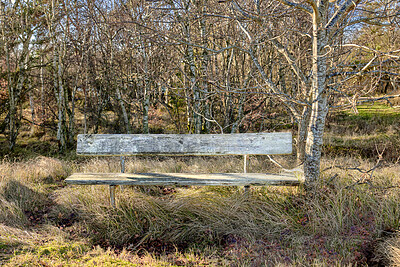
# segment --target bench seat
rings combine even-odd
[[[67,184],[92,185],[96,184],[99,185],[156,185],[165,186],[174,185],[197,186],[261,186],[268,185],[291,186],[296,186],[303,182],[292,173],[277,174],[259,173],[220,173],[206,174],[184,173],[106,173],[74,173],[65,180]]]

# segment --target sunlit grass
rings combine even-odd
[[[356,170],[346,170],[332,166],[355,166],[367,170],[373,167],[374,163],[356,158],[337,158],[323,161],[323,179],[318,190],[312,195],[306,194],[301,187],[253,187],[248,194],[241,187],[126,187],[117,189],[117,208],[112,208],[109,203],[107,186],[64,186],[61,181],[72,171],[119,172],[119,158],[95,158],[76,163],[40,157],[36,159],[22,162],[3,161],[0,167],[0,262],[6,266],[64,265],[71,266],[179,266],[185,265],[253,266],[325,266],[362,265],[373,262],[372,254],[382,263],[394,262],[399,249],[396,234],[400,225],[400,196],[399,165],[378,168],[370,179]],[[128,171],[226,171],[230,169],[240,172],[242,159],[234,157],[209,159],[210,158],[128,158],[126,167]],[[255,156],[251,161],[253,172],[265,170],[270,164]]]
[[[378,102],[374,102],[376,103],[359,105],[358,104],[357,109],[358,111],[360,116],[368,117],[371,116],[378,116],[376,115],[383,116],[389,116],[400,117],[400,107],[394,107],[384,103]]]
[[[382,102],[376,102],[373,104],[368,104],[357,106],[358,114],[350,110],[333,113],[328,121],[324,137],[324,147],[323,152],[330,157],[341,156],[350,156],[361,157],[367,160],[374,160],[380,156],[385,160],[392,162],[398,162],[400,155],[400,107],[395,108]]]
[[[373,120],[381,121],[386,122],[392,122],[400,119],[400,106],[391,106],[385,102],[379,101],[377,102],[364,104],[356,106],[356,112],[352,109],[348,109],[334,113],[333,114],[338,121],[343,122],[347,122],[364,120],[367,122]]]

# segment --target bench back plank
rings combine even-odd
[[[259,155],[288,154],[292,153],[292,137],[291,133],[285,132],[280,133],[252,133],[230,134],[128,134],[97,134],[93,135],[89,134],[82,134],[78,135],[77,150],[77,154],[82,155],[122,156],[139,155],[147,155],[151,154],[158,155],[195,155],[199,156],[204,155]]]

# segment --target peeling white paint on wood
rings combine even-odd
[[[303,182],[302,179],[297,177],[293,174],[244,173],[223,173],[205,174],[183,173],[137,173],[133,174],[123,173],[75,173],[65,180],[68,184],[91,185],[95,184],[112,185],[177,185],[200,186],[250,186],[279,185],[296,186]]]
[[[112,134],[78,135],[77,154],[82,155],[126,156],[133,155],[146,155],[150,154],[159,155],[245,155],[257,155],[288,154],[292,153],[292,133],[250,133],[248,134],[209,134],[205,135],[197,134]],[[296,186],[303,182],[302,177],[298,177],[292,173],[277,174],[259,173],[215,173],[211,174],[179,173],[75,173],[65,180],[68,184],[91,185],[95,184],[110,185],[111,204],[115,205],[114,190],[115,185],[160,185],[164,186],[171,185],[204,186],[263,186],[267,185]]]
[[[135,155],[146,155],[150,154],[161,155],[260,155],[283,154],[288,154],[292,153],[292,135],[288,132],[280,133],[255,133],[233,134],[148,134],[144,135],[140,134],[112,134],[78,135],[77,155],[96,155],[113,156],[120,155],[124,156]]]

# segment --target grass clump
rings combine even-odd
[[[54,183],[62,180],[67,177],[70,172],[72,168],[71,163],[67,163],[63,161],[58,159],[39,156],[39,157],[32,159],[24,161],[13,161],[5,159],[1,162],[0,167],[0,181],[13,180],[23,183],[41,183],[45,184]]]
[[[383,242],[380,246],[381,253],[381,257],[383,257],[388,260],[387,261],[388,265],[393,266],[400,266],[400,234],[399,232],[396,236],[389,239]]]
[[[20,163],[7,161],[0,168],[2,172],[2,182],[0,186],[0,246],[5,252],[0,258],[2,264],[6,266],[64,265],[71,266],[165,266],[200,265],[241,266],[329,266],[383,264],[394,263],[394,258],[399,248],[396,240],[400,225],[400,195],[399,166],[384,165],[374,170],[373,174],[358,171],[371,169],[374,164],[355,158],[338,158],[334,160],[326,160],[322,179],[318,190],[310,194],[297,187],[253,187],[247,194],[241,187],[142,187],[126,186],[117,190],[117,208],[112,208],[108,201],[108,186],[66,186],[57,181],[71,169],[78,171],[118,171],[119,164],[116,159],[94,159],[70,164],[56,160],[53,168],[28,175],[25,169],[34,168],[40,159]],[[214,166],[208,166],[207,158],[180,158],[174,168],[170,159],[127,159],[127,168],[131,171],[151,169],[155,171],[170,171],[176,168],[186,172],[191,170],[226,171],[232,164],[240,166],[241,159],[233,157],[227,160],[220,158],[212,162]],[[266,165],[255,157],[252,161],[252,171],[259,171]]]
[[[4,197],[0,197],[0,223],[2,223],[6,225],[26,225],[28,222],[27,218],[21,208],[15,203],[7,201]]]
[[[38,219],[39,214],[44,214],[53,201],[48,197],[53,188],[58,186],[55,183],[66,177],[68,168],[65,162],[56,159],[41,157],[35,159],[22,162],[15,162],[4,160],[0,165],[0,223],[11,225],[27,226],[31,220]]]

